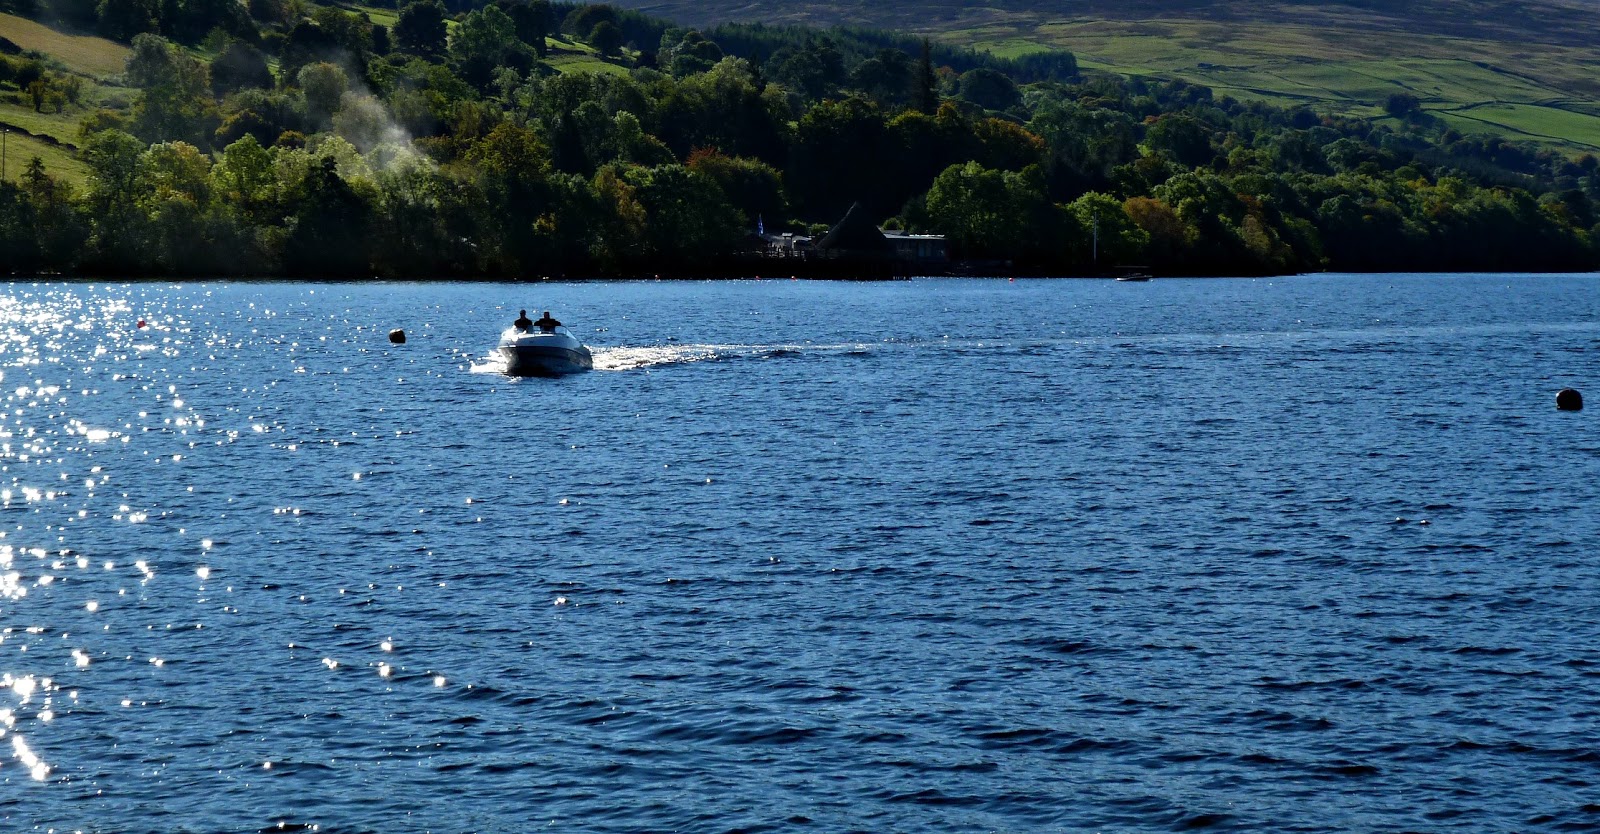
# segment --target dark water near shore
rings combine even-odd
[[[1600,276],[1390,276],[1156,282],[933,280],[887,283],[763,282],[492,285],[11,284],[0,304],[0,830],[137,832],[328,831],[1162,831],[1195,828],[1292,831],[1556,831],[1600,828]],[[558,380],[508,380],[486,357],[518,307],[553,311],[596,348],[597,372]],[[1570,385],[1590,395],[1588,412],[1557,413],[1554,392]]]

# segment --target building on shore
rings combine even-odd
[[[840,266],[858,263],[875,271],[887,270],[896,272],[946,268],[950,262],[948,246],[944,235],[912,234],[896,230],[884,231],[877,226],[860,203],[855,203],[825,235],[815,238],[787,233],[765,233],[760,236],[766,243],[766,256],[776,258],[797,258],[808,261],[825,261]]]

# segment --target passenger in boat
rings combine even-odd
[[[521,331],[527,331],[533,326],[533,322],[527,318],[525,310],[519,310],[519,318],[515,320],[513,324],[515,328]]]
[[[562,323],[552,317],[549,311],[545,311],[542,318],[532,324],[538,327],[544,332],[548,333],[553,332],[556,327],[561,326]]]

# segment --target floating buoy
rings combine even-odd
[[[397,329],[390,330],[388,337],[390,342],[396,344],[404,344],[406,341],[406,335],[403,329]]]
[[[1579,411],[1583,409],[1583,399],[1581,393],[1575,389],[1568,388],[1560,390],[1556,397],[1556,403],[1558,410],[1569,411]]]
[[[139,319],[137,322],[136,328],[143,328],[147,326],[147,322],[143,319]]]

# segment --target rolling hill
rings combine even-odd
[[[1415,94],[1426,110],[1463,133],[1491,133],[1584,151],[1600,150],[1600,45],[1589,22],[1599,5],[1591,0],[1457,0],[1242,3],[1237,0],[1089,0],[1069,3],[1051,0],[841,2],[832,0],[619,0],[619,4],[695,26],[729,21],[871,26],[913,32],[1010,56],[1059,47],[1076,53],[1083,67],[1129,74],[1187,78],[1237,98],[1306,105],[1339,113],[1378,115],[1391,92]]]
[[[109,82],[122,71],[130,52],[127,47],[99,37],[65,33],[29,19],[0,12],[0,35],[20,50],[47,55],[52,71],[77,77],[83,86],[80,101],[74,104],[61,103],[55,107],[35,108],[21,91],[0,95],[0,129],[6,130],[5,172],[10,179],[18,177],[31,157],[39,156],[47,171],[75,183],[81,181],[88,169],[75,156],[79,120],[93,108],[125,99],[129,93]]]

